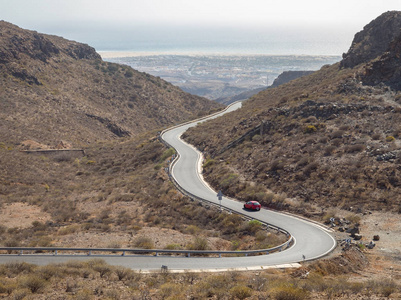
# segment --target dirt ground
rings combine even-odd
[[[22,228],[27,228],[32,226],[32,222],[37,221],[44,223],[52,219],[49,214],[42,211],[40,207],[19,202],[16,203],[8,204],[4,204],[0,209],[0,224],[8,228],[13,228],[17,227]]]
[[[370,267],[365,270],[362,275],[369,279],[373,277],[381,277],[385,274],[399,283],[401,283],[401,215],[387,212],[373,212],[362,217],[361,224],[361,233],[363,237],[363,242],[367,243],[373,240],[373,235],[379,235],[380,239],[379,241],[375,241],[376,245],[372,250],[366,250],[370,263]]]
[[[128,233],[117,233],[113,232],[109,233],[83,232],[75,233],[59,237],[56,243],[59,245],[64,245],[68,247],[91,247],[130,248],[134,247],[135,241],[138,238],[143,237],[150,238],[153,242],[156,249],[165,249],[170,244],[176,244],[185,249],[186,245],[194,241],[194,236],[189,234],[184,234],[174,230],[154,227],[143,227],[142,229]],[[219,238],[209,237],[207,239],[210,247],[214,249],[223,249],[230,246],[229,242]]]

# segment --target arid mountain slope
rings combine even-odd
[[[96,140],[112,139],[117,137],[137,135],[138,133],[173,124],[208,112],[219,107],[219,105],[206,99],[188,94],[163,80],[134,70],[130,67],[104,62],[92,47],[55,36],[46,35],[22,29],[9,23],[0,21],[0,117],[3,121],[0,126],[0,141],[16,143],[29,139],[35,140],[40,143],[51,145],[61,140],[67,140],[75,146],[90,143]]]
[[[276,87],[283,84],[287,83],[292,80],[296,79],[300,77],[308,75],[313,73],[315,71],[285,71],[282,73],[276,78],[271,86],[272,87]]]
[[[386,45],[379,45],[383,52],[371,52],[365,56],[360,43],[361,36],[370,36],[369,43],[384,42],[371,35],[371,26],[367,26],[362,32],[357,34],[350,50],[341,63],[324,67],[316,72],[273,89],[265,90],[245,102],[242,109],[222,118],[199,125],[186,134],[186,139],[205,152],[207,159],[204,166],[205,175],[215,188],[220,189],[226,194],[244,199],[257,199],[267,206],[279,208],[285,206],[291,210],[306,214],[315,213],[325,214],[319,207],[338,207],[355,211],[370,209],[401,211],[401,145],[399,140],[401,136],[401,96],[396,84],[400,79],[400,48],[398,43],[401,27],[392,33],[393,39],[389,38]],[[401,20],[401,12],[389,12],[372,22],[378,28],[387,28],[387,24],[398,24]],[[359,62],[357,66],[345,67],[347,61]],[[372,44],[369,48],[378,50],[379,46]],[[374,35],[380,35],[381,31],[374,31]]]
[[[401,12],[397,11],[390,11],[383,14],[365,26],[362,31],[358,32],[355,36],[349,51],[343,55],[343,61],[341,62],[341,66],[350,68],[362,63],[365,63],[385,53],[388,49],[390,43],[400,34],[401,22]]]

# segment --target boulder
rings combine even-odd
[[[366,247],[369,249],[373,249],[375,247],[375,243],[372,241],[368,244],[366,244]]]

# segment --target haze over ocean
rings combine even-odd
[[[338,56],[347,51],[352,41],[353,35],[346,35],[334,32],[327,32],[317,29],[313,31],[300,29],[288,31],[271,29],[247,30],[238,30],[232,31],[218,28],[204,32],[195,29],[189,30],[176,30],[172,28],[161,30],[153,30],[148,28],[142,31],[106,33],[99,37],[94,35],[85,39],[99,51],[116,51],[158,54],[189,54],[252,55],[256,54],[273,55],[334,55]]]

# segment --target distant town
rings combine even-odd
[[[246,91],[267,87],[273,83],[274,79],[284,71],[316,70],[320,69],[323,65],[330,64],[340,61],[341,57],[337,56],[297,56],[293,55],[281,56],[254,55],[250,56],[188,55],[161,55],[118,57],[111,57],[107,55],[104,60],[129,65],[135,69],[161,78],[181,88],[185,91],[214,100],[219,100],[236,95],[240,94]]]

